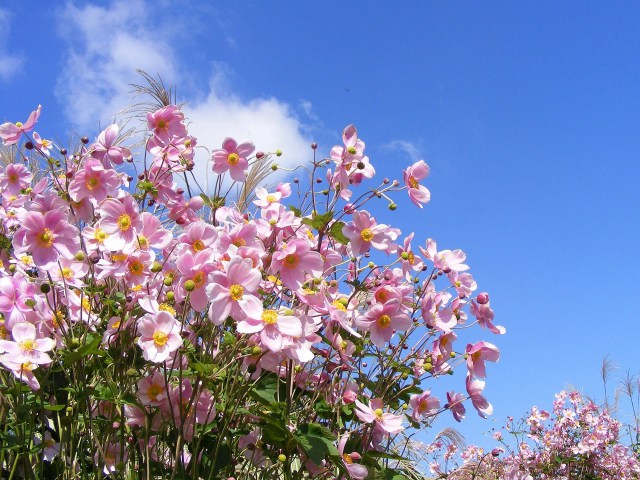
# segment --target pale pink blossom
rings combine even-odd
[[[473,379],[469,373],[466,379],[466,389],[472,402],[478,413],[482,418],[486,418],[493,413],[493,407],[482,394],[482,392],[485,386],[485,381]]]
[[[288,242],[279,250],[273,254],[271,268],[272,272],[280,277],[283,285],[291,289],[297,289],[303,284],[306,279],[307,275],[314,277],[322,275],[323,259],[319,253],[311,249],[310,243],[304,239],[295,239]]]
[[[105,168],[110,168],[112,164],[122,164],[124,160],[131,157],[131,153],[129,149],[121,147],[116,144],[119,131],[119,126],[116,124],[111,124],[103,131],[99,135],[96,142],[89,149],[89,150],[94,158],[102,162]]]
[[[447,393],[447,405],[444,407],[451,410],[453,416],[456,421],[461,422],[461,420],[465,418],[466,410],[463,403],[466,398],[463,393],[456,393],[453,391]]]
[[[85,198],[93,199],[98,203],[104,200],[108,196],[114,196],[118,187],[122,184],[121,179],[115,170],[106,167],[97,159],[89,158],[80,169],[76,171],[69,185],[69,195],[73,201],[77,202]]]
[[[99,223],[99,227],[108,235],[103,241],[103,245],[110,251],[118,251],[124,249],[127,244],[134,244],[136,241],[136,232],[140,230],[142,226],[142,221],[138,212],[138,206],[136,201],[129,194],[121,199],[108,198],[103,201],[100,206],[100,210],[102,217]]]
[[[20,322],[13,326],[11,332],[13,341],[5,340],[0,340],[0,352],[4,352],[0,357],[0,362],[8,361],[14,364],[27,364],[46,365],[52,362],[51,357],[46,353],[54,348],[55,344],[54,340],[50,338],[38,338],[36,327],[32,324],[27,322]]]
[[[23,133],[32,131],[40,115],[41,106],[39,105],[36,110],[31,113],[25,123],[20,122],[12,123],[5,123],[0,125],[0,138],[2,138],[6,146],[14,144],[18,142]]]
[[[49,140],[41,138],[37,132],[33,132],[32,136],[33,140],[34,147],[38,150],[45,155],[50,155],[50,150],[53,146],[53,143]]]
[[[236,181],[245,182],[248,166],[248,162],[247,158],[255,149],[254,143],[247,141],[239,144],[232,138],[226,137],[222,144],[222,149],[215,150],[212,154],[211,159],[212,168],[215,173],[221,174],[229,171],[232,179]]]
[[[33,174],[26,166],[21,164],[9,163],[5,167],[0,169],[0,187],[4,196],[5,194],[12,195],[16,195],[20,194],[21,190],[27,188],[30,184],[33,178]]]
[[[182,346],[182,339],[180,335],[181,325],[168,311],[161,311],[157,314],[147,314],[138,320],[137,329],[140,334],[136,342],[139,347],[143,350],[143,356],[146,360],[157,363],[161,363],[168,359],[172,353]]]
[[[402,415],[397,415],[383,411],[383,402],[382,398],[375,398],[370,400],[369,406],[364,404],[358,400],[355,401],[356,408],[355,411],[356,416],[364,423],[374,423],[376,428],[382,431],[386,434],[396,434],[405,429],[402,425],[403,419]]]
[[[429,390],[428,390],[420,394],[416,394],[412,395],[409,402],[409,406],[413,409],[412,417],[414,421],[419,421],[424,417],[428,417],[435,416],[440,408],[440,402],[438,398],[432,397]]]
[[[418,161],[403,171],[404,182],[408,190],[408,194],[411,201],[418,207],[423,208],[423,204],[430,202],[430,191],[424,186],[419,184],[419,181],[425,178],[429,175],[429,168],[423,159]]]
[[[500,353],[498,347],[488,342],[483,341],[472,344],[468,344],[465,353],[466,360],[469,373],[478,377],[482,378],[486,377],[485,361],[497,362],[500,357]]]
[[[353,214],[353,221],[346,224],[343,228],[343,233],[350,241],[351,251],[354,256],[358,256],[369,251],[371,247],[381,250],[387,250],[392,242],[397,238],[397,234],[388,226],[384,224],[377,224],[376,220],[364,209]]]
[[[384,304],[378,303],[374,305],[363,315],[356,318],[356,326],[362,330],[369,332],[372,343],[382,349],[391,339],[395,331],[400,331],[407,330],[412,324],[411,318],[399,308],[399,304],[395,301],[391,301]]]

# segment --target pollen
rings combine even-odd
[[[341,455],[343,456],[343,459],[346,464],[353,464],[353,460],[350,454],[343,453],[345,454]]]
[[[36,344],[37,343],[33,340],[31,339],[27,339],[20,342],[19,343],[19,348],[25,353],[29,353],[35,350]]]
[[[374,415],[375,413],[376,417],[381,418],[384,412],[383,411],[381,408],[377,408],[379,409],[374,410]]]
[[[131,217],[127,214],[126,213],[119,216],[116,223],[117,223],[119,229],[124,232],[129,230],[132,226]]]
[[[239,160],[239,156],[235,153],[230,153],[227,158],[228,164],[233,166],[238,164]]]
[[[161,311],[166,311],[170,313],[174,316],[176,315],[176,311],[173,307],[166,303],[160,303],[158,309]]]
[[[153,401],[157,401],[157,396],[163,392],[163,388],[161,385],[153,384],[151,384],[147,392],[148,397]]]
[[[53,233],[50,229],[46,228],[45,228],[43,232],[39,235],[38,239],[39,241],[39,246],[45,248],[49,248],[53,245],[54,237]]]
[[[366,242],[370,242],[373,239],[374,235],[373,231],[369,228],[366,228],[361,231],[360,235],[362,239]]]
[[[237,301],[241,299],[244,294],[244,289],[241,285],[235,284],[233,284],[229,289],[230,295],[232,299],[232,300]]]
[[[157,347],[162,347],[167,343],[168,339],[168,334],[162,331],[158,330],[159,331],[154,332],[153,337],[154,342]]]
[[[232,244],[238,247],[246,246],[246,242],[243,238],[239,237],[232,241]]]
[[[94,239],[99,242],[98,243],[102,244],[103,243],[105,239],[109,237],[109,235],[101,229],[100,228],[96,228],[94,232]]]
[[[270,325],[275,324],[277,321],[277,312],[274,310],[265,310],[262,315],[262,319],[265,324]]]
[[[141,249],[147,249],[149,245],[149,241],[148,240],[145,236],[141,235],[138,235],[138,242]]]
[[[346,305],[345,307],[344,303],[339,300],[334,300],[332,303],[333,306],[342,311],[346,312],[347,310]]]
[[[73,277],[73,272],[70,268],[66,267],[63,267],[61,270],[61,274],[63,278],[68,279],[74,278]]]
[[[159,119],[156,125],[156,130],[167,131],[169,126],[169,122],[164,119]]]
[[[377,322],[379,326],[383,328],[387,328],[390,324],[391,323],[391,319],[388,315],[384,314],[378,318]]]
[[[272,203],[276,202],[277,200],[275,196],[271,194],[270,194],[266,196],[266,198],[267,202]]]

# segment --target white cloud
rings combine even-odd
[[[77,128],[90,128],[92,133],[100,120],[103,126],[131,102],[129,83],[141,83],[134,70],[142,69],[152,74],[158,72],[163,79],[173,83],[189,82],[189,78],[179,78],[182,66],[173,47],[179,48],[179,37],[168,35],[157,35],[165,27],[149,17],[151,10],[144,0],[115,0],[105,7],[90,5],[78,7],[68,2],[62,14],[66,20],[65,28],[61,33],[69,36],[66,70],[58,79],[58,97],[65,106],[65,113]],[[280,149],[284,154],[275,162],[287,167],[311,160],[312,156],[307,128],[290,105],[273,97],[244,99],[231,88],[229,80],[232,73],[224,64],[214,63],[210,78],[206,92],[191,99],[179,98],[185,104],[184,111],[190,122],[188,131],[198,139],[199,145],[212,149],[220,148],[223,139],[228,136],[241,140],[251,139],[259,150],[270,152]],[[203,179],[208,165],[206,155],[198,153],[196,177]],[[311,122],[317,123],[310,102],[302,102],[302,110]],[[168,43],[164,38],[171,38],[172,44]]]
[[[67,116],[78,128],[95,128],[99,122],[106,124],[123,108],[131,103],[130,83],[140,81],[135,69],[159,74],[170,81],[177,78],[174,56],[171,46],[164,39],[168,35],[157,35],[150,29],[147,15],[148,9],[143,0],[117,0],[105,7],[90,5],[78,7],[68,2],[61,14],[61,35],[68,39],[65,69],[58,79],[56,95],[63,105]]]
[[[409,156],[412,161],[416,161],[423,158],[420,149],[413,143],[408,141],[402,140],[395,140],[385,144],[381,146],[381,149],[386,150],[402,150]]]
[[[0,8],[0,79],[5,80],[9,79],[20,70],[24,62],[23,58],[16,54],[12,54],[7,51],[7,46],[10,30],[10,16],[8,11]]]

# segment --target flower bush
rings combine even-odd
[[[622,424],[612,416],[607,408],[600,408],[592,402],[586,400],[576,391],[562,391],[556,395],[552,413],[533,406],[530,414],[518,426],[510,418],[505,428],[509,437],[503,435],[502,431],[494,432],[493,437],[501,445],[488,452],[478,446],[470,446],[461,453],[462,466],[455,466],[456,447],[439,442],[433,443],[431,450],[437,460],[431,464],[431,472],[450,480],[493,479],[526,480],[542,479],[573,480],[620,480],[640,478],[640,462],[637,452],[625,445],[621,439]],[[451,462],[456,468],[449,468]]]
[[[354,125],[347,126],[329,158],[317,158],[317,145],[312,145],[307,177],[267,188],[263,183],[281,153],[256,152],[253,143],[228,138],[208,156],[215,186],[203,189],[197,176],[197,139],[189,135],[182,109],[167,102],[147,112],[143,149],[127,146],[118,124],[109,125],[92,143],[84,136],[75,148],[56,145],[33,132],[40,115],[40,107],[24,122],[0,124],[4,164],[0,170],[0,339],[0,467],[7,478],[286,478],[403,478],[413,471],[403,459],[408,437],[448,409],[459,422],[465,415],[467,399],[483,418],[493,410],[483,395],[485,363],[499,360],[498,347],[483,340],[456,348],[457,331],[475,325],[499,335],[505,328],[494,325],[488,293],[475,294],[477,287],[461,250],[439,250],[432,238],[413,248],[413,233],[403,237],[400,230],[379,221],[365,206],[376,201],[398,208],[391,196],[405,189],[410,201],[422,208],[431,195],[422,183],[430,170],[422,160],[403,171],[404,183],[385,179],[373,188],[365,186],[376,174]],[[466,370],[466,382],[439,399],[434,380],[450,376],[458,366]]]

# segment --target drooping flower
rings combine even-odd
[[[432,397],[429,390],[428,390],[419,395],[417,394],[411,396],[409,403],[409,405],[413,410],[412,417],[415,421],[419,421],[424,417],[434,416],[438,411],[440,407],[440,402],[438,398]]]
[[[472,402],[478,413],[482,418],[486,418],[493,413],[493,407],[482,394],[485,386],[485,381],[474,379],[468,373],[466,380],[466,389]]]
[[[483,341],[472,344],[468,344],[466,348],[465,355],[468,369],[470,374],[474,375],[481,378],[485,378],[486,374],[485,361],[497,362],[500,357],[500,353],[498,347],[488,342]]]
[[[454,418],[457,422],[461,422],[465,418],[466,410],[463,403],[465,399],[464,394],[452,391],[447,393],[447,405],[444,407],[450,409]]]
[[[402,425],[403,419],[402,415],[397,415],[383,411],[383,402],[382,398],[375,398],[370,400],[369,406],[364,404],[358,400],[355,401],[356,408],[355,411],[356,416],[362,421],[366,423],[374,423],[376,429],[385,432],[385,434],[396,434],[405,429]]]
[[[41,106],[39,105],[36,110],[31,113],[25,123],[20,122],[12,123],[5,123],[0,125],[0,138],[2,138],[6,146],[14,144],[18,142],[23,133],[32,131],[40,115]]]
[[[418,161],[403,171],[404,182],[407,187],[410,200],[418,207],[423,208],[423,204],[430,202],[430,191],[424,186],[419,184],[419,181],[425,178],[429,175],[429,168],[423,159]]]

